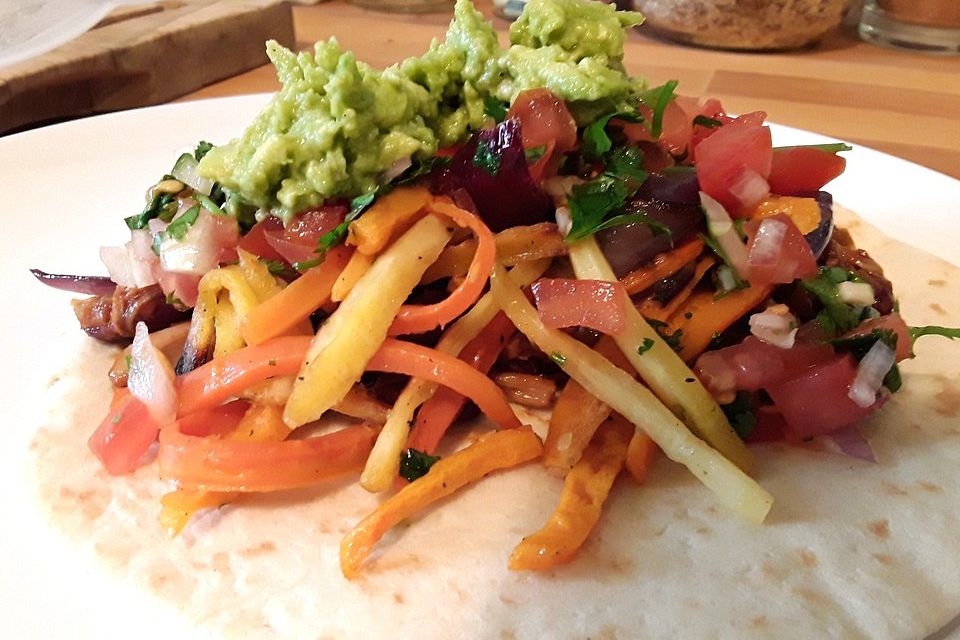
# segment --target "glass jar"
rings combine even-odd
[[[422,13],[452,13],[455,0],[349,0],[350,4],[371,10],[392,13],[409,13],[413,14]]]
[[[645,27],[677,41],[707,47],[740,50],[778,50],[798,48],[812,43],[840,24],[852,0],[635,0],[635,8],[646,16]]]
[[[879,44],[933,53],[960,54],[960,0],[866,0],[858,32],[863,39]]]

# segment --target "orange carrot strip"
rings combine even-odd
[[[510,468],[538,457],[542,451],[540,440],[529,427],[488,433],[469,446],[435,463],[428,473],[405,487],[384,502],[348,533],[341,543],[340,555],[341,569],[345,577],[353,578],[377,541],[393,526],[428,506],[496,470]]]
[[[626,469],[637,484],[643,484],[645,480],[658,448],[649,436],[643,431],[635,429],[629,444],[625,464]],[[618,414],[614,414],[614,419],[622,421],[629,425],[627,421]]]
[[[681,268],[695,260],[703,250],[703,241],[697,237],[669,251],[657,255],[650,264],[635,270],[629,273],[620,279],[629,295],[634,295],[647,289],[657,282],[678,272]]]
[[[261,344],[284,333],[306,319],[318,308],[329,300],[333,284],[348,261],[351,253],[350,249],[341,246],[330,250],[322,264],[307,271],[274,296],[253,308],[248,315],[242,330],[242,336],[247,344]]]
[[[580,460],[566,476],[559,503],[547,522],[540,530],[525,538],[514,548],[507,566],[512,570],[543,571],[573,560],[599,519],[603,505],[618,474],[623,467],[631,435],[634,431],[633,425],[620,421],[607,421],[598,430]]]
[[[668,321],[668,330],[675,335],[677,331],[683,331],[679,336],[679,355],[689,364],[706,349],[714,338],[768,297],[772,289],[770,286],[752,286],[730,292],[719,298],[711,291],[699,291],[694,293],[673,314]]]
[[[431,454],[435,451],[442,437],[467,401],[466,397],[447,387],[442,387],[421,406],[407,440],[407,447]],[[482,331],[461,350],[458,358],[481,372],[486,373],[491,367],[509,339],[515,331],[513,324],[501,311]]]
[[[455,319],[473,304],[481,295],[489,277],[496,255],[496,246],[492,232],[477,216],[458,207],[447,201],[436,200],[428,206],[431,212],[448,217],[459,225],[470,229],[477,238],[478,242],[476,253],[464,281],[444,300],[438,303],[429,305],[403,305],[388,332],[393,336],[428,332],[437,327],[441,327]]]
[[[455,356],[415,344],[388,338],[367,364],[366,370],[400,373],[427,380],[446,386],[467,397],[475,403],[482,412],[504,429],[519,428],[521,424],[509,406],[502,391],[491,379]]]
[[[673,314],[679,306],[685,302],[692,294],[695,288],[705,274],[717,261],[713,256],[705,256],[698,261],[692,278],[666,305],[662,305],[651,298],[643,301],[638,309],[644,317],[663,322]]]

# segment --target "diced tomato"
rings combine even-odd
[[[129,473],[138,468],[147,451],[156,440],[160,429],[159,423],[154,420],[147,406],[135,397],[128,395],[110,410],[88,441],[89,447],[110,474],[119,475]]]
[[[758,286],[789,283],[799,278],[814,277],[817,273],[816,260],[809,245],[790,217],[785,214],[777,214],[758,220],[751,220],[744,226],[748,239],[748,279],[751,284]]]
[[[563,101],[547,89],[533,89],[521,92],[514,101],[507,114],[507,118],[517,118],[520,122],[524,149],[528,150],[542,146],[546,148],[541,158],[529,167],[531,176],[536,183],[555,174],[564,154],[574,148],[577,142],[577,130],[575,121]]]
[[[834,153],[807,147],[797,147],[774,152],[770,174],[768,181],[772,192],[785,195],[816,191],[845,171],[846,159]]]
[[[695,150],[695,164],[701,189],[720,202],[735,217],[743,217],[768,194],[751,191],[749,201],[744,201],[743,184],[756,177],[766,180],[770,173],[773,152],[770,128],[754,123],[760,117],[750,114],[720,128],[697,146]]]
[[[534,283],[531,288],[541,318],[546,325],[555,328],[562,328],[578,326],[590,328],[603,333],[615,335],[623,331],[626,326],[626,292],[619,283],[591,280],[553,278],[543,278]]]
[[[829,433],[857,422],[877,409],[877,403],[866,408],[860,407],[848,397],[848,392],[857,372],[857,361],[847,353],[828,362],[817,365],[800,375],[775,385],[768,385],[766,389],[786,422],[788,439],[800,440]]]
[[[264,231],[265,240],[280,256],[290,264],[312,260],[317,257],[315,250],[321,237],[343,222],[348,211],[347,207],[343,205],[327,205],[322,207],[301,212],[289,226],[284,229],[269,229]]]
[[[829,345],[798,343],[790,349],[784,349],[764,342],[753,336],[748,336],[744,341],[736,345],[705,353],[698,358],[695,367],[697,375],[714,396],[720,398],[731,395],[737,391],[755,391],[797,376],[817,365],[834,359],[834,351]]]
[[[908,326],[898,313],[892,313],[887,315],[865,321],[842,337],[850,337],[868,334],[875,329],[886,329],[891,330],[897,335],[896,356],[897,362],[914,357],[912,346],[913,340]]]
[[[686,154],[693,134],[693,120],[697,113],[696,109],[697,105],[696,101],[691,105],[688,97],[683,103],[679,97],[667,105],[663,114],[661,135],[655,140],[663,150],[674,156],[682,156]],[[628,139],[635,142],[654,141],[648,129],[652,118],[653,111],[644,105],[640,105],[637,110],[644,119],[645,123],[635,123],[623,122],[622,127],[624,133]],[[683,104],[695,109],[691,112],[684,108]]]
[[[266,260],[277,261],[284,259],[268,241],[266,236],[267,232],[281,233],[283,229],[282,220],[273,216],[269,216],[256,224],[239,240],[238,248]]]

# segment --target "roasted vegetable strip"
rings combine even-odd
[[[434,261],[452,235],[452,228],[447,221],[436,215],[426,215],[385,250],[357,283],[340,306],[321,327],[309,349],[284,412],[284,420],[292,428],[317,419],[339,401],[360,377],[367,361],[380,346],[401,306],[420,280],[427,266]]]
[[[664,305],[651,298],[646,299],[638,308],[643,318],[664,322],[691,296],[695,289],[709,269],[715,265],[716,259],[711,256],[704,256],[697,261],[693,275],[683,288],[670,299],[668,303]]]
[[[407,439],[411,422],[417,408],[432,397],[437,389],[436,383],[420,378],[412,378],[396,401],[380,434],[373,453],[368,461],[361,479],[362,485],[370,491],[385,491],[391,486],[397,473],[400,454]],[[445,332],[436,347],[438,351],[454,355],[459,354],[493,319],[499,310],[489,293],[481,297],[473,307]],[[525,263],[515,268],[514,277],[526,284],[538,278],[548,266],[549,260]],[[441,432],[431,431],[431,435],[438,439],[446,427],[439,429],[439,422],[432,428]]]
[[[247,315],[243,329],[243,336],[247,344],[260,344],[285,333],[308,318],[318,308],[329,301],[333,285],[350,258],[350,250],[343,247],[336,247],[327,253],[323,263],[307,271],[274,296],[251,310]]]
[[[694,293],[674,313],[668,322],[669,326],[668,331],[678,337],[679,347],[677,353],[687,362],[693,362],[710,344],[712,340],[739,319],[747,315],[770,295],[771,287],[752,286],[742,289],[732,291],[719,298],[709,291],[699,291]]]
[[[406,231],[420,216],[422,211],[433,198],[424,187],[400,187],[378,198],[370,208],[360,217],[349,224],[347,244],[355,245],[360,254],[374,256],[380,253],[390,242],[395,237]]]
[[[496,249],[492,233],[479,217],[442,200],[436,200],[430,204],[429,208],[433,213],[445,216],[458,225],[470,229],[478,240],[477,248],[472,262],[465,278],[443,301],[429,305],[403,305],[389,330],[389,335],[400,335],[422,333],[444,326],[458,317],[470,308],[482,294],[494,260]]]
[[[657,255],[650,264],[632,271],[620,279],[629,295],[635,295],[644,291],[663,279],[673,275],[686,265],[694,262],[703,250],[704,245],[701,239],[693,239],[669,251]]]
[[[433,465],[427,474],[405,487],[381,504],[376,510],[361,521],[342,541],[340,552],[341,569],[345,577],[353,578],[377,541],[393,526],[430,505],[494,471],[512,467],[536,458],[543,452],[540,440],[529,427],[485,434],[472,444]]]
[[[282,490],[314,485],[360,471],[374,440],[377,431],[365,425],[352,426],[321,436],[299,440],[287,440],[279,442],[233,442],[215,438],[200,438],[184,435],[177,424],[161,430],[158,459],[161,478],[177,481],[181,487],[226,492],[256,492]]]
[[[581,458],[566,476],[558,505],[546,524],[538,531],[523,539],[512,552],[508,565],[511,570],[526,571],[543,571],[573,560],[599,519],[603,505],[617,476],[623,467],[633,428],[628,422],[606,421],[598,430]]]
[[[694,435],[648,390],[626,373],[586,346],[562,332],[544,326],[536,311],[503,267],[497,264],[491,279],[491,290],[498,302],[517,327],[543,352],[551,355],[574,380],[647,433],[669,458],[684,465],[726,505],[751,522],[761,523],[772,505],[772,497],[747,475],[719,453]]]
[[[342,302],[346,297],[363,275],[369,270],[373,263],[375,256],[369,256],[358,252],[354,252],[349,261],[340,273],[335,282],[331,291],[330,298],[333,302]]]
[[[635,430],[629,444],[625,467],[635,482],[641,484],[645,482],[649,470],[657,451],[656,445],[647,434],[639,430]],[[620,416],[615,414],[613,419],[627,422]]]
[[[742,469],[748,468],[751,460],[750,453],[732,428],[716,401],[684,362],[639,313],[631,303],[626,308],[628,320],[626,329],[613,338],[633,367],[658,398],[697,435]],[[578,277],[613,281],[617,279],[594,238],[590,237],[571,245],[570,257]]]

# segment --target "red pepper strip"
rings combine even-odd
[[[119,475],[130,473],[140,466],[145,454],[156,439],[160,426],[144,403],[128,393],[117,393],[118,400],[88,440],[89,447],[110,474]]]
[[[376,438],[377,430],[365,425],[351,426],[332,433],[312,438],[274,442],[233,441],[216,438],[200,438],[183,435],[179,422],[161,431],[158,458],[161,478],[177,481],[181,488],[231,492],[256,492],[282,490],[310,486],[361,470]]]
[[[467,397],[477,404],[480,410],[503,429],[519,428],[521,424],[509,406],[502,391],[492,380],[463,361],[449,354],[415,344],[388,338],[367,364],[366,370],[399,373],[428,380],[448,387]]]
[[[313,336],[288,336],[273,339],[260,345],[246,347],[210,362],[178,378],[177,382],[180,405],[178,413],[180,417],[217,406],[255,383],[274,377],[295,375],[299,370]]]
[[[443,301],[430,305],[403,305],[389,330],[391,336],[423,333],[445,325],[458,317],[472,305],[481,295],[489,277],[496,255],[496,243],[492,233],[479,217],[452,204],[441,200],[435,200],[428,206],[432,212],[449,217],[457,224],[470,229],[477,238],[478,242],[472,263],[463,282]]]
[[[420,407],[415,424],[408,438],[407,447],[431,454],[435,451],[441,438],[457,416],[467,400],[465,396],[445,386]],[[476,370],[487,373],[516,329],[504,313],[500,312],[494,318],[479,334],[463,348],[459,355],[459,359],[467,363]]]

